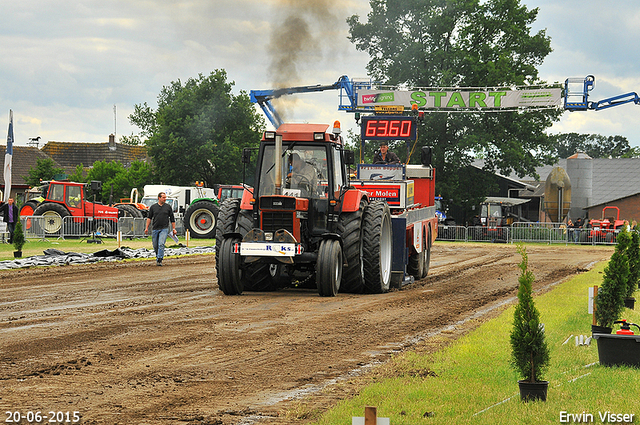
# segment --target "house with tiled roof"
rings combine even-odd
[[[122,163],[125,167],[129,167],[132,162],[137,161],[148,161],[146,146],[142,145],[133,146],[115,142],[115,137],[113,134],[109,136],[109,142],[66,142],[48,141],[41,149],[42,151],[61,165],[64,170],[69,174],[75,172],[76,167],[81,164],[85,167],[91,167],[95,161],[105,161],[109,162],[114,161]]]
[[[37,167],[37,160],[49,158],[54,161],[54,168],[63,168],[68,175],[75,172],[77,165],[81,164],[87,168],[91,167],[95,161],[117,161],[128,167],[133,161],[149,161],[146,151],[146,146],[134,146],[115,143],[115,135],[109,135],[109,142],[100,143],[90,142],[63,142],[49,141],[41,149],[31,146],[13,146],[11,195],[16,199],[22,201],[25,191],[29,187],[23,178],[28,176],[30,169]],[[0,158],[4,158],[6,150],[6,145],[0,145]],[[0,189],[4,190],[4,177],[0,174]]]
[[[25,177],[27,177],[31,168],[35,168],[39,159],[46,159],[50,157],[47,154],[41,151],[37,147],[25,146],[21,146],[13,145],[12,168],[11,195],[14,199],[22,200],[24,195],[25,190],[30,186],[25,182]],[[6,152],[6,145],[0,145],[0,155],[3,165]],[[4,194],[5,184],[3,173],[0,173],[0,185]],[[54,167],[62,167],[57,163],[54,161]]]

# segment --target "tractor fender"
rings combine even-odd
[[[196,202],[201,201],[206,201],[214,203],[215,205],[219,205],[219,204],[218,200],[210,198],[206,198],[197,198],[193,200],[192,201],[190,205],[192,205]]]
[[[363,198],[367,201],[367,196],[366,192],[360,190],[354,189],[348,189],[345,193],[342,199],[342,205],[341,212],[354,212],[360,210],[360,203]]]
[[[343,264],[348,264],[347,260],[346,253],[344,249],[343,236],[339,234],[335,233],[327,232],[321,235],[322,240],[336,240],[339,242],[342,252],[342,260]],[[317,253],[313,253],[316,254],[317,256]]]
[[[243,190],[243,195],[241,200],[240,209],[245,210],[253,209],[253,205],[251,201],[254,199],[257,201],[254,197],[253,193],[245,188],[244,192]]]

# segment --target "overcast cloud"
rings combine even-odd
[[[41,143],[48,141],[105,141],[114,130],[118,136],[138,131],[127,119],[135,104],[146,102],[153,106],[163,85],[220,69],[226,70],[229,80],[236,82],[233,91],[275,88],[276,84],[293,85],[332,84],[343,74],[353,78],[366,78],[367,55],[356,50],[347,39],[346,17],[357,13],[365,22],[369,7],[366,0],[193,0],[188,2],[96,0],[73,2],[57,0],[0,1],[0,140],[5,140],[10,108],[14,110],[15,143],[25,146],[30,137],[41,136]],[[549,82],[563,81],[568,77],[595,75],[597,84],[589,99],[598,100],[623,93],[640,91],[639,52],[636,46],[640,36],[640,1],[620,0],[606,6],[600,1],[524,0],[528,8],[540,7],[540,15],[532,30],[547,28],[554,51],[540,68],[540,77]],[[640,146],[640,106],[630,104],[603,111],[567,112],[551,132],[599,133],[603,135],[624,135],[633,146]],[[354,128],[352,115],[337,111],[337,91],[297,95],[282,109],[289,121],[330,123],[339,118],[344,128]],[[297,47],[304,47],[304,54],[292,55]]]

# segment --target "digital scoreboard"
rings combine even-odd
[[[361,116],[362,123],[361,126],[361,140],[416,140],[416,123],[415,118],[404,116]]]

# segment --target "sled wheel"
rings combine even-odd
[[[424,259],[424,264],[422,278],[426,277],[428,274],[430,266],[430,262],[432,243],[432,238],[431,229],[430,227],[427,233],[426,238],[423,243],[425,248],[422,252],[425,252]]]
[[[421,279],[424,274],[424,268],[426,260],[427,249],[427,245],[425,243],[425,238],[423,233],[422,251],[418,253],[417,251],[413,250],[412,255],[409,257],[407,267],[407,273],[412,276],[417,280]],[[414,226],[414,232],[416,231]]]

